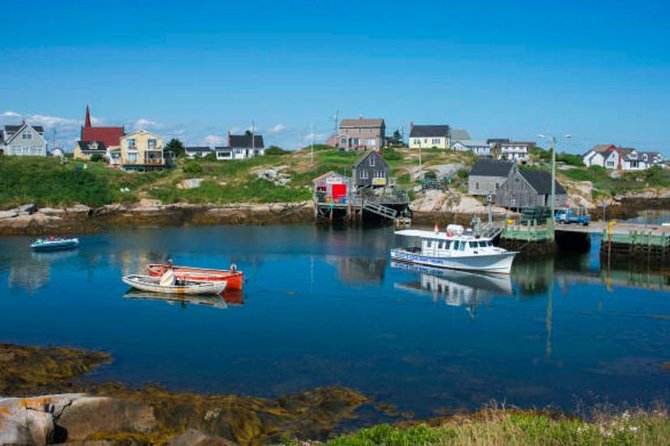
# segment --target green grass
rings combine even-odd
[[[468,416],[458,416],[450,419],[409,426],[380,425],[337,437],[324,444],[331,446],[371,446],[375,445],[396,446],[485,446],[491,445],[534,446],[546,445],[619,446],[629,445],[652,446],[670,443],[670,419],[665,411],[629,413],[611,416],[601,416],[589,423],[572,417],[539,413],[498,410],[487,410]],[[317,442],[294,442],[293,445],[311,444],[322,444]]]

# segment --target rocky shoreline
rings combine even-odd
[[[96,208],[80,205],[64,208],[37,207],[31,204],[0,212],[0,235],[25,235],[80,234],[102,232],[121,227],[150,227],[200,225],[235,225],[244,224],[257,225],[305,223],[314,221],[313,202],[254,204],[233,204],[222,206],[189,204],[183,203],[166,205],[154,200],[144,200],[136,204],[113,204]],[[454,206],[435,194],[427,194],[412,203],[414,223],[428,225],[453,223],[468,224],[475,214],[484,220],[487,213],[486,207],[471,197],[466,197]],[[621,197],[608,203],[607,218],[632,218],[640,211],[650,209],[670,209],[670,198],[643,195]],[[493,214],[497,221],[509,214],[504,209],[494,207]],[[602,207],[589,210],[594,220],[602,218]]]
[[[170,392],[155,386],[136,389],[117,383],[95,383],[81,379],[83,375],[113,359],[108,354],[69,348],[37,347],[0,344],[0,445],[41,446],[51,444],[101,446],[168,444],[173,446],[192,445],[250,445],[274,443],[299,436],[307,438],[326,438],[345,420],[353,418],[355,410],[371,401],[360,393],[344,387],[317,388],[272,399],[257,397]]]
[[[82,205],[65,208],[38,208],[32,205],[27,205],[7,211],[0,211],[0,235],[24,235],[75,234],[102,232],[118,227],[206,225],[237,224],[261,224],[302,223],[313,220],[313,210],[310,202],[259,204],[233,204],[225,206],[217,206],[186,204],[165,205],[149,200],[136,204],[116,204],[93,208]]]

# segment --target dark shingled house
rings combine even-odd
[[[471,195],[484,195],[495,194],[499,188],[516,170],[515,162],[509,161],[483,158],[476,161],[469,175],[468,184],[468,193]]]
[[[539,207],[550,207],[551,203],[551,176],[548,172],[531,170],[523,171],[516,170],[500,187],[496,195],[496,205],[507,208],[516,209]],[[567,192],[563,186],[556,181],[555,186],[556,199],[555,202],[555,208],[564,207],[567,201]]]
[[[384,187],[389,185],[390,167],[378,151],[373,150],[367,152],[358,159],[354,165],[352,171],[353,183],[356,188],[364,187]]]

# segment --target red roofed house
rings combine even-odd
[[[88,105],[86,111],[85,123],[81,130],[80,140],[75,143],[74,154],[74,158],[85,159],[90,159],[93,153],[98,153],[101,149],[105,151],[105,155],[108,159],[111,165],[120,165],[120,140],[124,133],[124,127],[93,127],[91,123],[90,112]]]

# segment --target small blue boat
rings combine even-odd
[[[35,251],[43,251],[66,250],[78,248],[79,244],[79,238],[70,238],[51,237],[44,239],[38,239],[29,246]]]

